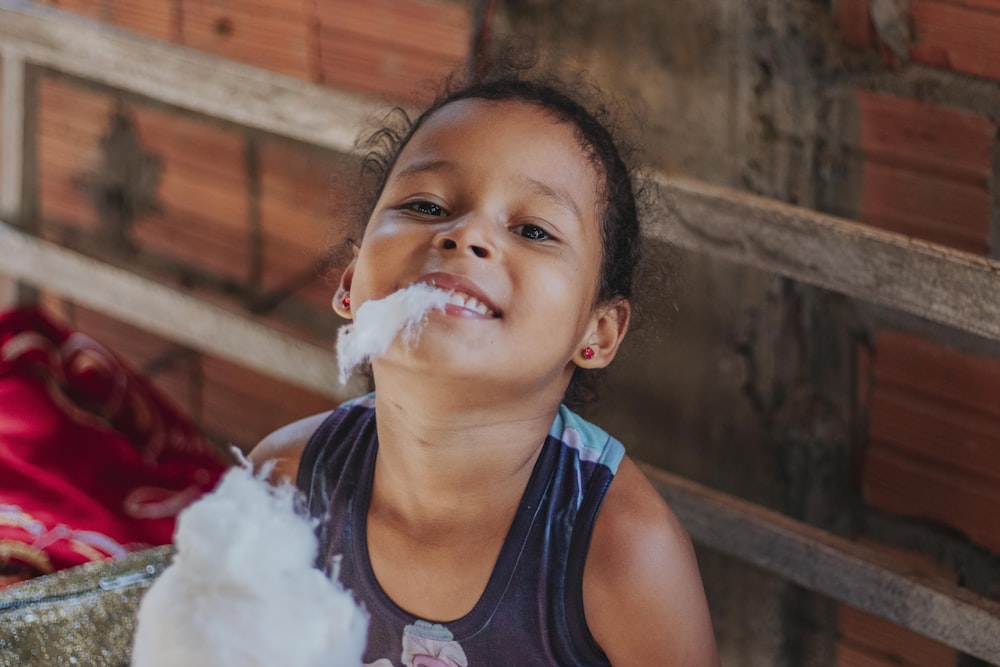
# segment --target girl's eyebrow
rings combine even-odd
[[[393,177],[397,179],[406,177],[417,173],[447,171],[457,171],[457,165],[453,162],[447,160],[432,158],[418,159],[410,164],[399,170]]]
[[[550,201],[566,210],[577,220],[582,220],[581,213],[574,200],[569,194],[559,189],[557,189],[539,180],[526,176],[520,176],[514,179],[529,189],[532,193]]]

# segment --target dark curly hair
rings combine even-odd
[[[588,104],[579,93],[580,87],[570,88],[553,79],[527,78],[520,73],[508,73],[496,75],[487,74],[471,83],[449,79],[444,92],[412,121],[403,109],[394,109],[384,120],[382,127],[359,141],[358,145],[364,155],[362,172],[366,197],[360,208],[361,228],[367,223],[399,155],[417,130],[437,111],[450,103],[467,99],[522,102],[538,107],[558,120],[574,126],[581,146],[601,179],[602,262],[596,303],[609,303],[618,300],[632,301],[642,250],[637,187],[632,168],[626,163],[623,143],[614,135],[612,115],[604,104]],[[602,373],[577,367],[564,397],[566,404],[577,410],[595,400]]]

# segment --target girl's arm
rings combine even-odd
[[[295,483],[301,455],[311,436],[330,412],[325,412],[293,422],[269,434],[253,448],[248,457],[256,470],[267,461],[275,461],[275,466],[269,477],[270,481],[276,483],[284,481]]]
[[[596,520],[584,573],[584,604],[589,630],[615,667],[659,665],[694,667],[718,667],[719,661],[705,595],[693,549],[687,534],[675,516],[635,464],[627,458],[621,464]]]

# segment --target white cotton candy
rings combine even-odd
[[[443,312],[451,293],[420,282],[398,291],[382,299],[366,301],[354,314],[354,322],[340,328],[336,345],[340,383],[345,384],[356,367],[386,352],[397,335],[402,331],[404,344],[413,344],[417,341],[430,311],[436,309]]]
[[[176,554],[173,561],[145,595],[139,609],[131,666],[141,667],[359,667],[367,635],[367,618],[347,591],[314,567],[318,547],[311,521],[294,511],[294,489],[288,484],[277,488],[254,476],[248,467],[237,466],[228,471],[217,488],[181,513],[175,535]]]

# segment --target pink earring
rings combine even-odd
[[[342,307],[346,310],[350,310],[351,304],[351,300],[349,295],[348,295],[344,297],[343,298],[341,302]]]
[[[589,360],[593,359],[595,352],[592,347],[588,346],[583,350],[583,355],[584,359]]]

